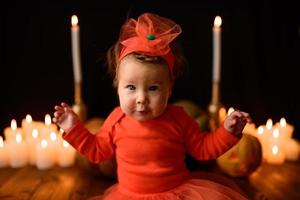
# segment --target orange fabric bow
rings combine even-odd
[[[145,13],[138,17],[137,21],[131,18],[122,26],[119,40],[122,45],[119,56],[119,61],[127,55],[134,52],[141,52],[151,56],[159,56],[166,60],[169,66],[170,70],[172,70],[174,63],[174,56],[170,49],[169,45],[182,31],[180,26],[171,20],[154,14],[149,13]]]

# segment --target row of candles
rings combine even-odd
[[[11,122],[11,126],[4,129],[4,133],[5,141],[0,135],[0,167],[7,167],[18,168],[23,167],[29,164],[34,165],[41,170],[48,169],[56,165],[63,167],[67,167],[72,166],[75,162],[76,150],[61,138],[62,130],[58,130],[56,125],[51,123],[51,116],[48,114],[45,115],[45,122],[37,121],[33,121],[31,116],[28,114],[22,121],[21,127],[17,127],[17,123],[14,118]]]
[[[268,119],[265,125],[261,125],[257,127],[254,123],[246,125],[243,131],[245,134],[249,134],[255,136],[260,142],[262,146],[263,159],[268,163],[273,164],[281,164],[286,161],[296,161],[299,159],[300,149],[299,141],[293,138],[294,126],[288,123],[285,118],[281,118],[280,121],[273,124],[273,119]],[[221,108],[219,112],[219,120],[223,121],[227,115],[228,115],[235,110],[233,108],[229,108],[227,113],[225,108]]]

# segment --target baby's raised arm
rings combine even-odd
[[[226,118],[224,121],[224,125],[223,123],[225,129],[230,132],[237,136],[241,134],[244,128],[247,123],[252,123],[252,120],[249,114],[245,112],[237,110],[236,110],[233,112],[228,116]]]
[[[78,115],[71,109],[69,105],[63,102],[59,105],[57,105],[53,108],[55,109],[53,120],[54,124],[55,123],[66,132],[72,128],[77,122],[79,119]]]

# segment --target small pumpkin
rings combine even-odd
[[[260,165],[262,161],[262,149],[261,144],[257,138],[251,135],[247,134],[243,134],[241,140],[234,146],[225,153],[216,159],[216,161],[219,167],[224,173],[233,177],[244,177],[249,175],[257,169]]]
[[[116,177],[116,173],[117,165],[114,157],[98,164],[93,163],[89,161],[83,156],[81,154],[77,153],[76,158],[76,160],[79,166],[83,168],[93,174],[101,176],[108,178],[114,178]],[[101,127],[104,122],[104,119],[100,118],[93,118],[85,122],[85,127],[92,133],[97,133],[97,132]]]

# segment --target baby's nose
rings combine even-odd
[[[146,102],[146,96],[144,92],[140,92],[137,97],[136,99],[136,103],[139,104],[145,104]]]

